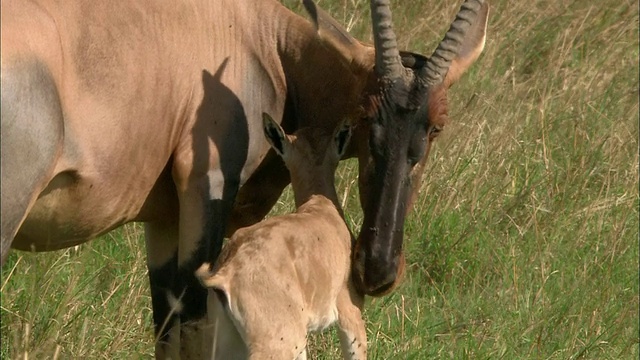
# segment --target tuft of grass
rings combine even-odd
[[[433,148],[420,196],[405,224],[407,269],[403,285],[389,297],[368,300],[365,313],[371,359],[637,359],[639,355],[638,197],[638,64],[638,4],[634,1],[563,0],[522,2],[492,0],[486,49],[477,63],[450,92],[450,124]],[[78,248],[46,254],[13,253],[2,271],[1,358],[19,358],[26,352],[33,358],[95,358],[152,357],[153,335],[142,232],[139,225],[130,225]],[[458,2],[404,2],[393,0],[394,20],[401,47],[430,55],[459,7]],[[371,42],[368,2],[361,0],[318,0],[318,4],[347,26],[354,37]],[[356,230],[362,222],[356,181],[357,161],[344,161],[337,173],[339,193],[346,207],[348,224]],[[310,358],[331,359],[340,357],[335,330],[310,337]],[[294,208],[291,193],[287,189],[272,213],[288,212]],[[303,14],[299,2],[286,0],[285,4]]]
[[[145,248],[141,225],[129,224],[122,228],[85,245],[55,252],[38,254],[15,252],[11,254],[2,273],[2,295],[1,354],[3,359],[26,358],[46,359],[95,358],[131,358],[131,354],[142,357],[151,357],[153,353],[153,336],[150,298],[145,261]]]

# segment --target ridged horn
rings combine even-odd
[[[391,80],[398,78],[402,75],[404,69],[402,65],[397,44],[396,36],[393,29],[389,0],[372,0],[370,4],[371,8],[372,23],[376,61],[376,70],[379,76],[384,79]]]
[[[428,86],[436,85],[442,82],[450,67],[452,60],[456,58],[460,50],[460,47],[464,40],[468,29],[473,25],[485,1],[483,0],[466,0],[462,5],[455,19],[451,25],[445,36],[427,62],[421,73],[422,78]]]

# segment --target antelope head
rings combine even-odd
[[[354,281],[363,293],[372,296],[380,296],[388,293],[396,286],[404,270],[403,239],[403,228],[405,217],[419,189],[426,159],[432,142],[447,121],[447,90],[479,56],[484,47],[488,14],[488,4],[482,0],[469,0],[465,1],[441,43],[430,57],[399,51],[392,23],[389,0],[371,0],[371,8],[375,51],[374,84],[370,94],[367,119],[360,128],[361,136],[353,135],[361,140],[358,150],[359,164],[359,190],[364,213],[363,225],[354,249],[353,270]]]

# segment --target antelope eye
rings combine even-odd
[[[383,155],[384,139],[384,128],[379,125],[374,123],[371,126],[369,145],[371,152],[374,157]]]
[[[429,135],[430,139],[432,139],[438,136],[442,130],[442,127],[440,126],[431,126],[429,130]]]
[[[408,149],[407,157],[407,161],[412,167],[420,161],[425,154],[428,139],[425,132],[420,132],[413,136],[412,140]]]

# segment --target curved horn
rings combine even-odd
[[[468,29],[475,23],[485,1],[483,0],[466,0],[461,6],[459,11],[444,38],[440,43],[432,55],[423,69],[421,76],[428,86],[432,86],[441,83],[448,71],[452,61],[457,57]]]
[[[370,5],[371,9],[372,22],[374,41],[376,60],[376,72],[384,79],[391,80],[400,77],[404,70],[401,61],[397,45],[396,36],[393,30],[389,0],[372,0]]]

